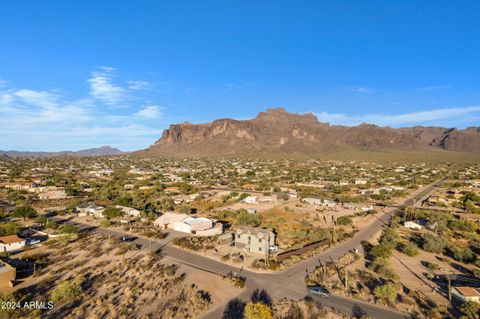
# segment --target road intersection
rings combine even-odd
[[[241,300],[248,301],[252,292],[256,289],[265,289],[273,299],[286,298],[296,300],[302,299],[308,294],[304,280],[306,273],[313,271],[317,266],[330,260],[336,260],[353,249],[361,249],[363,241],[368,240],[381,231],[384,225],[389,222],[391,216],[397,211],[392,209],[388,212],[379,213],[376,220],[356,233],[353,237],[334,246],[312,257],[306,259],[286,269],[271,273],[263,273],[246,270],[176,247],[170,244],[174,236],[173,234],[162,240],[155,240],[139,236],[133,242],[160,252],[167,258],[176,263],[192,267],[207,272],[224,276],[230,272],[235,272],[246,278],[246,287],[236,297]],[[387,308],[343,296],[333,295],[323,298],[311,294],[311,297],[323,305],[334,308],[344,313],[349,314],[360,311],[372,318],[387,319],[393,319],[410,318],[410,315]],[[94,232],[120,238],[131,235],[124,231],[91,226],[91,225],[68,221],[67,223],[75,224],[83,229],[87,228]],[[417,194],[403,202],[401,206],[410,205],[429,194],[442,180],[432,184]],[[221,319],[225,305],[220,305],[203,315],[202,319]]]

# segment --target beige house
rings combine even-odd
[[[139,217],[141,213],[139,210],[129,207],[122,206],[118,205],[117,205],[114,207],[118,209],[121,211],[126,215],[133,217]]]
[[[40,200],[59,199],[63,199],[67,197],[65,190],[61,189],[56,189],[58,190],[52,190],[41,193],[38,196]]]
[[[452,288],[452,294],[456,297],[464,302],[472,301],[476,302],[480,302],[480,292],[478,288],[464,286],[462,287],[456,287]]]
[[[0,262],[0,287],[13,287],[13,283],[16,277],[16,269],[8,264],[1,261]]]
[[[243,250],[250,253],[264,255],[268,253],[277,249],[277,247],[275,244],[275,233],[271,229],[267,229],[256,227],[245,226],[241,226],[236,230],[235,237],[235,247]]]
[[[94,203],[85,203],[81,204],[76,207],[76,211],[78,212],[78,216],[87,216],[91,215],[95,217],[96,218],[103,218],[103,211],[106,209],[102,206],[97,205]]]

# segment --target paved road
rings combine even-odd
[[[388,222],[395,211],[390,212],[378,214],[377,220],[356,233],[354,237],[322,252],[317,255],[302,261],[284,270],[273,273],[259,273],[241,269],[201,255],[178,248],[170,244],[171,240],[178,235],[174,233],[162,240],[153,240],[142,237],[138,237],[134,242],[156,250],[161,249],[161,253],[174,262],[190,266],[206,272],[222,275],[231,271],[239,273],[246,278],[246,288],[236,297],[247,302],[254,288],[266,289],[273,299],[287,298],[295,300],[304,298],[307,294],[304,279],[306,272],[311,271],[322,261],[322,263],[331,259],[336,260],[352,249],[361,247],[361,242],[369,239],[381,230],[383,226]],[[346,297],[334,295],[324,298],[312,295],[315,300],[322,304],[336,309],[347,314],[358,313],[364,313],[375,319],[396,319],[409,318],[410,315]],[[121,230],[107,229],[79,223],[73,223],[82,228],[89,228],[95,232],[117,237],[130,236],[125,232]],[[412,205],[415,201],[431,192],[442,180],[431,185],[413,197],[405,200],[401,206]],[[204,319],[221,319],[225,305],[220,305],[203,316]]]

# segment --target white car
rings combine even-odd
[[[31,238],[30,238],[26,240],[26,244],[29,245],[34,245],[40,243],[40,240]]]
[[[330,294],[327,289],[324,288],[320,286],[311,286],[306,289],[311,293],[318,295],[322,297],[328,297]]]

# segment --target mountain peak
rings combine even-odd
[[[145,151],[150,154],[177,156],[211,156],[220,155],[271,154],[302,155],[315,156],[334,151],[370,150],[411,151],[439,149],[480,153],[480,131],[474,129],[464,130],[449,130],[444,128],[428,127],[418,127],[397,129],[364,123],[358,126],[332,126],[319,122],[316,116],[311,113],[300,114],[287,112],[284,108],[270,108],[250,120],[219,119],[210,123],[200,124],[174,124],[164,131],[161,138]]]
[[[278,108],[269,108],[264,112],[259,112],[255,119],[256,120],[268,120],[273,121],[278,120],[305,121],[309,121],[318,122],[317,117],[312,113],[306,113],[302,114],[294,113],[290,113],[285,110],[285,108],[280,107]]]

